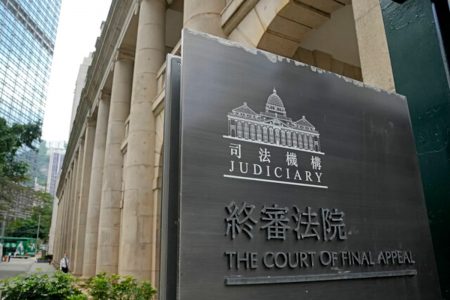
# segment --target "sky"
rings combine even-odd
[[[96,39],[100,34],[100,28],[101,24],[106,18],[112,0],[62,0],[61,10],[50,79],[48,90],[47,103],[43,126],[43,134],[42,138],[47,141],[67,141],[69,136],[70,119],[76,79],[78,74],[79,67],[83,60],[90,52],[94,51]]]

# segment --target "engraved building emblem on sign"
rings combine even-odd
[[[268,97],[265,108],[265,111],[258,114],[248,106],[246,102],[241,106],[234,109],[227,115],[228,119],[228,134],[227,138],[249,142],[297,150],[306,152],[322,154],[320,144],[320,134],[312,124],[303,116],[296,121],[288,116],[284,104],[274,88],[273,93]]]
[[[229,145],[230,161],[229,168],[224,177],[228,178],[302,186],[326,189],[322,179],[324,162],[322,157],[325,153],[321,151],[320,134],[314,125],[303,116],[296,121],[287,116],[285,105],[275,89],[267,98],[264,112],[257,113],[245,102],[227,114],[228,128],[228,134],[222,138],[234,140]],[[258,144],[257,149],[252,148],[250,144]]]

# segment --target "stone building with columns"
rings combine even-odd
[[[73,124],[57,191],[58,203],[55,239],[53,252],[57,262],[65,252],[71,257],[73,274],[88,277],[101,272],[127,274],[150,281],[158,288],[160,245],[160,216],[162,176],[162,160],[166,54],[180,54],[181,31],[184,27],[222,37],[250,47],[258,48],[346,76],[389,91],[395,90],[379,0],[290,0],[114,0],[97,43]]]
[[[279,147],[287,148],[310,152],[320,152],[320,134],[310,122],[303,115],[301,119],[294,121],[288,117],[283,102],[274,89],[272,94],[268,98],[266,103],[265,112],[258,114],[249,107],[246,102],[241,106],[232,110],[228,115],[228,138],[278,146]]]

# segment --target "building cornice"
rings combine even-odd
[[[69,166],[73,159],[74,153],[77,147],[78,141],[85,127],[86,120],[90,112],[94,111],[93,107],[97,104],[102,88],[105,83],[111,63],[115,58],[115,54],[122,40],[129,21],[136,12],[136,4],[137,0],[113,0],[106,20],[103,25],[101,35],[97,39],[93,56],[92,62],[88,70],[86,78],[86,84],[83,89],[70,135],[65,158],[60,177],[66,176]],[[61,194],[63,189],[64,183],[60,181],[57,190],[57,195]],[[120,28],[123,30],[116,30]]]

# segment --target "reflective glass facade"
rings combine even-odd
[[[0,0],[0,116],[6,119],[11,123],[26,123],[43,119],[48,85],[61,4],[61,0]]]

